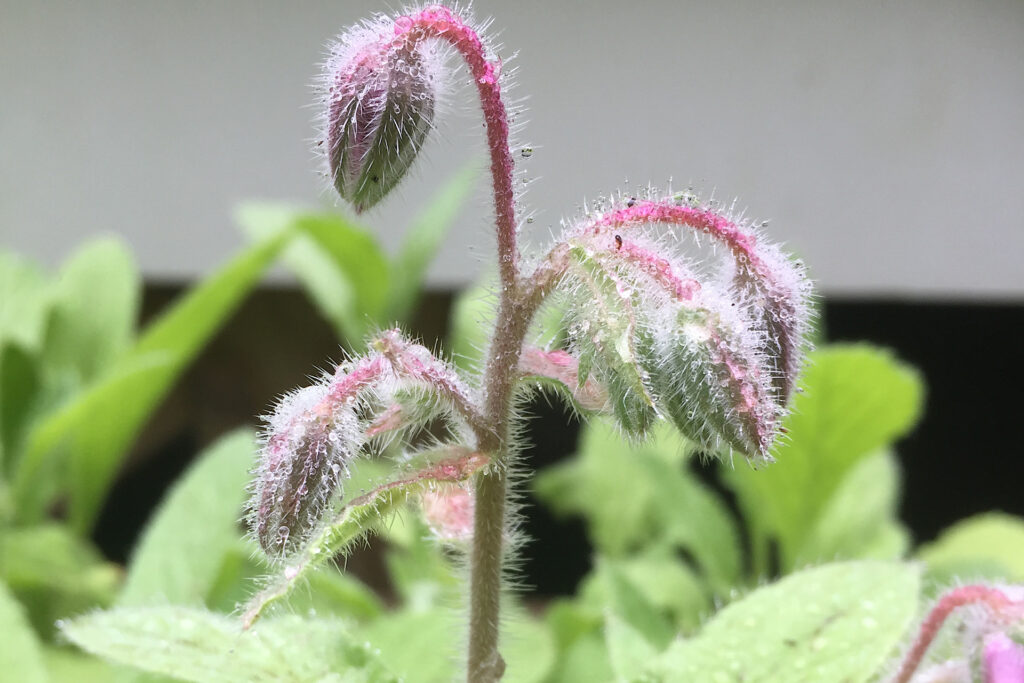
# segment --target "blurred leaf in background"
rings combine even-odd
[[[287,225],[294,225],[302,235],[286,249],[283,259],[340,339],[351,349],[358,349],[374,327],[396,324],[407,324],[420,295],[428,268],[473,187],[478,171],[475,162],[458,172],[419,214],[407,231],[398,255],[391,260],[373,234],[337,213],[315,213],[278,204],[252,203],[243,205],[236,213],[238,223],[249,237],[259,239]]]

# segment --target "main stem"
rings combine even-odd
[[[479,449],[491,457],[492,465],[476,479],[474,531],[470,560],[470,625],[467,676],[470,683],[495,683],[504,673],[504,663],[498,651],[500,606],[510,443],[510,409],[521,347],[535,308],[520,292],[523,288],[519,280],[513,176],[514,164],[509,145],[509,122],[500,87],[501,63],[499,59],[490,60],[478,34],[450,9],[440,6],[428,6],[396,26],[396,41],[413,41],[434,38],[448,42],[465,60],[479,93],[490,154],[500,281],[500,300],[496,327],[489,351],[484,377],[483,428],[475,430]]]

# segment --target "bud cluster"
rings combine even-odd
[[[610,393],[614,415],[625,432],[642,437],[657,415],[671,420],[683,434],[711,453],[730,448],[756,460],[768,460],[804,357],[810,314],[810,284],[801,266],[764,239],[751,224],[735,220],[687,196],[620,199],[596,214],[569,226],[551,254],[565,254],[561,288],[569,294],[571,352],[579,359],[581,382],[593,372]],[[685,236],[706,237],[725,248],[718,259],[695,268],[680,247]]]
[[[418,428],[441,418],[459,438],[466,425],[479,419],[473,411],[472,395],[451,367],[431,355],[427,349],[406,339],[396,329],[382,333],[371,345],[371,354],[342,364],[321,382],[283,397],[273,414],[266,418],[267,425],[250,507],[250,525],[261,546],[271,557],[288,556],[316,529],[333,501],[342,494],[342,484],[354,459],[367,451],[379,450],[396,438],[408,437]]]

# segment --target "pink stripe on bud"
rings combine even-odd
[[[421,501],[423,512],[429,526],[439,538],[449,541],[464,541],[472,538],[475,503],[473,494],[464,484],[443,484],[432,490],[425,491],[421,496]]]
[[[524,347],[520,360],[520,370],[525,374],[551,378],[561,383],[571,392],[576,403],[584,410],[597,411],[607,410],[608,405],[607,390],[592,378],[588,378],[580,387],[578,379],[578,360],[567,352],[562,350],[546,351],[533,347]]]
[[[734,285],[738,294],[748,301],[753,322],[763,329],[777,402],[784,407],[790,398],[802,365],[810,321],[810,284],[801,266],[793,262],[777,248],[725,216],[709,208],[678,201],[672,197],[658,200],[631,200],[627,205],[607,212],[596,218],[577,227],[573,232],[578,235],[604,236],[649,224],[686,226],[706,234],[727,246],[734,257],[735,267]]]
[[[305,540],[318,523],[348,469],[349,463],[358,453],[365,439],[356,416],[355,405],[363,391],[371,387],[389,371],[390,365],[386,359],[377,355],[340,367],[328,386],[316,385],[303,389],[284,398],[270,417],[250,505],[250,523],[258,541],[270,557],[288,555]]]

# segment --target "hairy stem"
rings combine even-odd
[[[1004,608],[1011,603],[1006,595],[998,590],[981,585],[966,585],[953,590],[943,596],[921,624],[917,637],[904,658],[899,670],[890,683],[908,683],[920,664],[929,647],[947,618],[958,607],[970,604],[983,604],[996,611]]]
[[[470,568],[470,626],[467,676],[471,683],[491,683],[500,679],[505,668],[498,647],[508,461],[510,453],[509,434],[511,403],[521,347],[536,305],[525,305],[520,296],[515,210],[514,163],[509,146],[509,122],[500,87],[501,62],[497,58],[490,60],[478,34],[448,8],[430,5],[396,26],[396,39],[415,41],[432,37],[449,42],[466,62],[480,98],[490,155],[500,280],[499,312],[483,379],[486,391],[482,413],[484,425],[474,426],[479,450],[491,456],[493,465],[477,478],[474,529]]]

